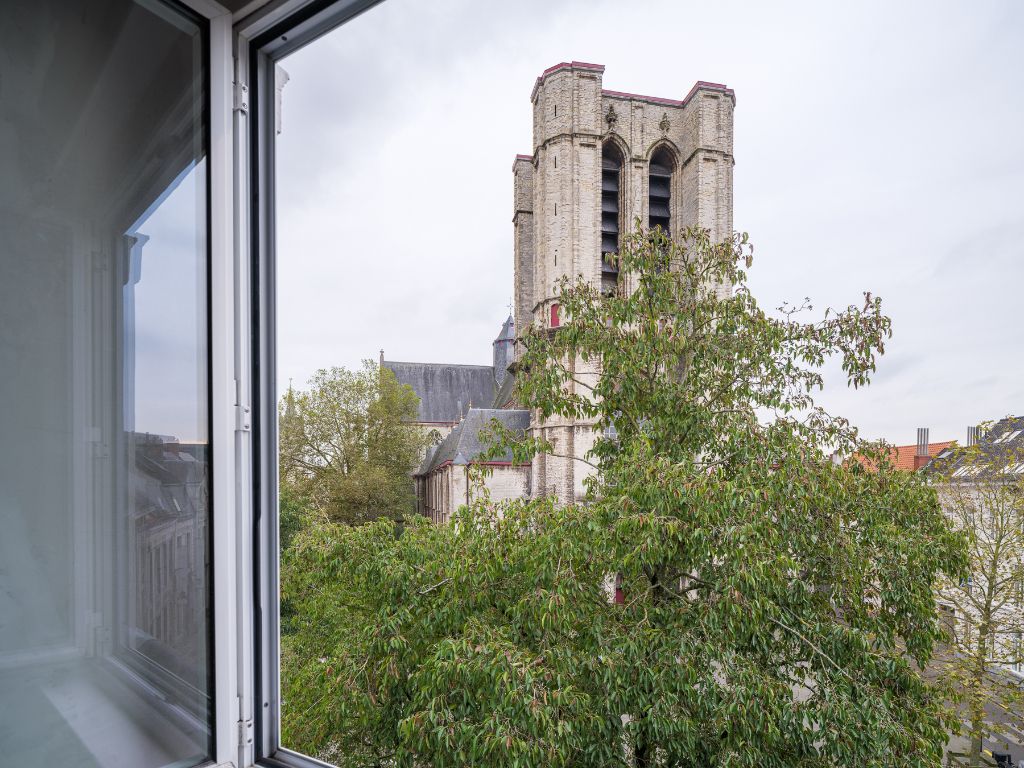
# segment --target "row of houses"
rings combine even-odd
[[[986,764],[1013,765],[1024,764],[1024,509],[1024,417],[1008,417],[986,425],[969,427],[963,445],[954,440],[930,442],[928,428],[918,428],[916,443],[888,447],[879,461],[888,461],[896,471],[921,473],[937,490],[940,503],[952,526],[966,535],[970,572],[962,579],[941,581],[937,589],[938,606],[948,632],[947,641],[933,662],[934,674],[952,682],[966,693],[962,711],[966,735],[952,737],[949,746],[950,764],[969,763],[971,753],[980,751]],[[877,460],[859,456],[855,458],[870,471],[878,471]]]

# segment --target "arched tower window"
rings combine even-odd
[[[618,280],[618,266],[614,256],[619,251],[620,223],[620,206],[621,172],[623,164],[623,155],[614,143],[608,142],[602,147],[601,242],[602,274],[602,289],[613,290]]]
[[[672,169],[674,164],[672,156],[666,147],[661,147],[652,156],[649,166],[649,228],[661,227],[666,234],[671,234],[671,210],[670,205]]]

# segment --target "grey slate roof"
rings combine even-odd
[[[509,315],[503,324],[498,336],[494,341],[505,341],[514,340],[515,336],[514,329],[514,323],[512,315]]]
[[[513,399],[514,392],[515,376],[509,371],[506,375],[495,395],[492,407],[499,409],[505,408]]]
[[[1024,416],[1005,418],[993,424],[978,441],[979,456],[972,458],[965,456],[962,450],[954,445],[940,453],[922,470],[929,474],[939,474],[950,477],[954,482],[968,482],[997,478],[1007,480],[1024,475]]]
[[[434,456],[440,445],[429,446],[426,450],[424,458],[418,468],[413,474],[415,476],[423,475],[430,471]]]
[[[490,405],[496,392],[493,366],[482,366],[382,361],[381,365],[394,373],[399,383],[410,385],[420,400],[418,421],[432,423],[455,423],[472,406]]]
[[[479,458],[490,445],[479,432],[490,428],[491,420],[497,419],[505,428],[518,431],[524,431],[529,427],[530,412],[526,410],[498,409],[484,409],[472,408],[466,416],[427,457],[415,474],[424,476],[448,461],[456,465],[466,465]],[[511,452],[506,451],[504,455],[489,459],[493,461],[512,461]]]

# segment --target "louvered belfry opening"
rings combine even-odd
[[[617,255],[619,248],[620,222],[620,183],[623,158],[617,146],[609,142],[604,145],[602,151],[602,189],[601,202],[602,206],[601,231],[602,289],[607,292],[615,290],[618,279],[618,271]]]
[[[649,227],[652,231],[656,227],[660,227],[667,234],[671,233],[670,193],[673,161],[670,154],[665,148],[661,148],[652,155],[649,167]]]

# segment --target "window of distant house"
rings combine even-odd
[[[620,218],[620,182],[623,157],[615,143],[608,142],[602,148],[601,227],[602,288],[606,290],[614,289],[618,276],[618,265],[615,257],[619,248]]]
[[[670,196],[673,161],[672,156],[666,148],[662,147],[655,152],[651,159],[649,167],[649,229],[659,227],[667,234],[671,232]]]
[[[560,326],[560,305],[557,303],[552,303],[550,310],[550,325],[552,328],[556,328]]]

